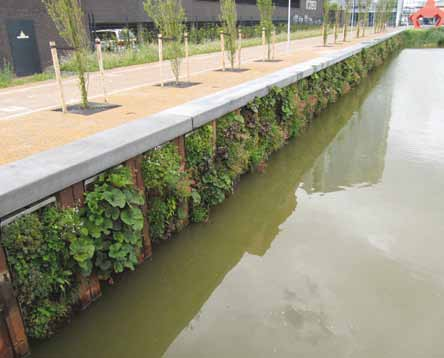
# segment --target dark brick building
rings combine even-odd
[[[53,23],[40,0],[0,0],[0,64],[6,62],[13,64],[18,75],[25,75],[33,72],[37,72],[49,65],[51,61],[48,41],[53,40],[62,43]],[[86,26],[92,29],[129,26],[133,28],[138,28],[150,25],[151,21],[146,15],[143,8],[143,0],[81,0],[86,17]],[[197,24],[219,21],[219,0],[181,0],[186,12],[188,21]],[[292,0],[292,15],[309,22],[319,20],[322,15],[322,0]],[[238,18],[241,23],[256,23],[259,19],[259,13],[256,6],[256,0],[237,0]],[[275,21],[286,21],[288,0],[275,0],[276,9],[274,15]]]

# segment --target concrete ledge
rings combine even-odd
[[[69,144],[37,154],[16,162],[0,166],[0,217],[3,217],[15,211],[53,194],[63,189],[123,162],[154,147],[192,130],[192,123],[190,117],[174,115],[165,115],[161,113],[146,118],[104,131]]]
[[[257,97],[265,97],[274,86],[285,87],[358,53],[364,49],[384,41],[405,30],[401,29],[376,40],[369,41],[340,51],[334,54],[324,56],[286,68],[258,79],[216,93],[118,127],[107,130],[60,147],[36,154],[24,159],[0,167],[0,219],[11,214],[70,186],[82,181],[166,142],[185,134],[207,123],[244,106]]]

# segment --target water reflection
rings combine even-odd
[[[74,318],[73,322],[56,337],[45,343],[34,345],[34,357],[45,358],[160,357],[169,349],[167,354],[183,357],[199,356],[197,346],[192,343],[193,332],[202,332],[203,327],[231,330],[229,325],[220,325],[200,309],[214,298],[218,302],[217,310],[234,309],[235,303],[227,308],[228,296],[249,282],[261,282],[263,277],[275,275],[281,281],[286,279],[281,273],[282,265],[297,267],[297,263],[283,259],[274,272],[270,267],[260,275],[254,270],[247,270],[249,281],[237,282],[215,298],[213,292],[240,268],[239,262],[249,267],[267,252],[282,228],[283,224],[295,210],[297,205],[295,192],[302,181],[305,190],[326,192],[359,183],[376,183],[381,177],[384,166],[388,120],[373,122],[363,114],[357,119],[354,114],[362,105],[372,107],[378,102],[378,111],[388,111],[389,97],[382,101],[365,100],[381,75],[381,70],[364,82],[359,89],[341,100],[318,119],[304,136],[291,143],[273,157],[265,174],[245,176],[233,197],[213,211],[211,222],[205,225],[194,225],[183,232],[177,239],[166,242],[155,249],[153,261],[145,264],[135,272],[124,276],[111,289],[105,289],[102,299],[85,312]],[[297,270],[294,275],[298,289],[277,290],[271,295],[269,286],[264,286],[262,294],[256,288],[251,291],[251,297],[244,293],[236,314],[242,324],[232,332],[254,332],[257,326],[256,316],[245,316],[249,306],[258,306],[258,312],[263,312],[262,320],[272,328],[285,324],[293,327],[300,343],[308,346],[325,344],[318,351],[328,355],[329,347],[339,344],[332,338],[342,335],[348,340],[348,329],[339,325],[332,327],[331,319],[326,315],[322,300],[328,293],[307,276]],[[205,344],[213,344],[214,356],[228,356],[217,354],[217,338],[199,343],[205,353]],[[242,356],[239,346],[235,344],[231,347],[232,356]],[[251,342],[266,339],[259,334],[251,334]],[[186,353],[180,339],[191,339]],[[274,307],[273,295],[283,304]],[[248,349],[244,347],[244,356],[248,356]],[[233,336],[233,342],[241,338]],[[387,119],[387,114],[379,113]]]
[[[386,80],[386,85],[373,89],[372,96],[367,96],[361,105],[350,106],[349,108],[355,110],[350,121],[350,114],[338,111],[337,116],[345,116],[347,123],[338,132],[335,137],[316,160],[313,166],[304,175],[302,179],[303,183],[302,188],[309,193],[319,192],[326,193],[341,190],[346,187],[378,184],[384,172],[384,164],[387,146],[387,140],[391,115],[392,92],[389,87],[392,82]],[[332,113],[327,113],[323,116],[333,117]],[[332,110],[336,110],[336,105]]]

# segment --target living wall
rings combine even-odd
[[[265,97],[257,98],[244,107],[217,120],[216,126],[208,124],[187,135],[185,139],[186,158],[181,158],[177,143],[172,142],[151,150],[143,155],[142,168],[145,196],[136,188],[130,169],[122,165],[107,171],[88,187],[83,208],[63,209],[53,205],[21,217],[2,230],[2,244],[6,251],[9,265],[28,334],[32,338],[47,338],[69,317],[77,302],[79,281],[82,276],[96,275],[104,281],[127,269],[134,270],[141,252],[144,221],[142,206],[146,202],[148,206],[148,219],[151,240],[156,241],[169,238],[189,222],[205,222],[209,217],[211,208],[225,200],[233,191],[242,173],[263,169],[268,158],[291,138],[298,137],[318,113],[359,84],[362,79],[402,45],[402,36],[396,36],[388,41],[363,51],[356,55],[285,88],[275,88]]]

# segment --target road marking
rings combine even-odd
[[[5,112],[10,113],[17,112],[29,109],[25,107],[15,106],[10,106],[8,107],[4,107],[0,108],[0,112]]]

